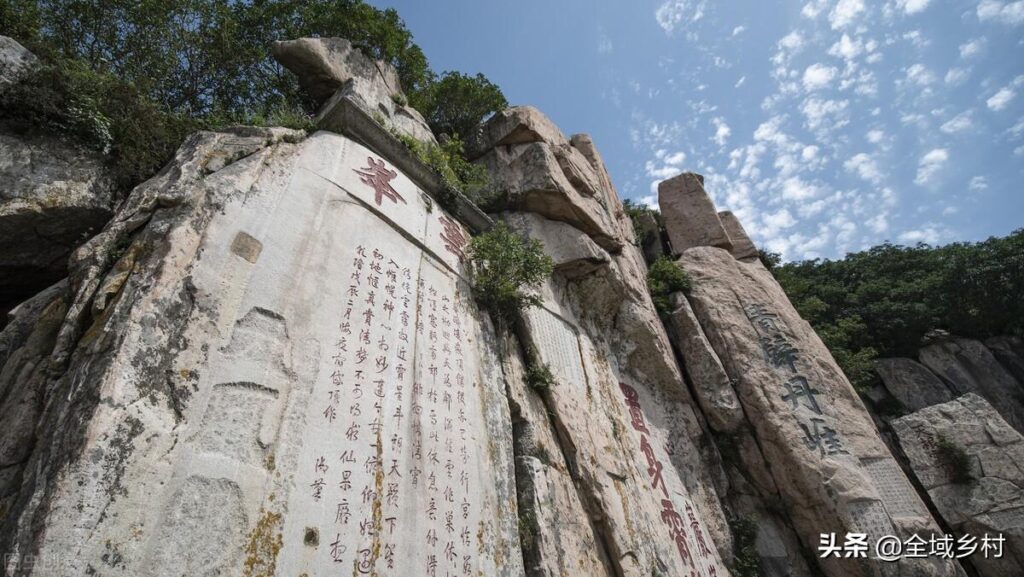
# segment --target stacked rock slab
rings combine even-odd
[[[876,370],[890,394],[909,410],[914,411],[932,405],[950,401],[955,396],[949,387],[924,366],[914,360],[905,358],[888,358],[876,360],[875,365]]]
[[[727,249],[711,245],[686,248],[678,262],[691,277],[693,288],[687,296],[694,312],[733,385],[761,453],[746,464],[752,469],[766,465],[788,516],[807,550],[817,550],[821,533],[867,532],[870,542],[890,533],[907,539],[913,533],[928,535],[940,529],[884,444],[864,406],[820,339],[794,309],[777,282],[759,262],[740,262]],[[905,559],[889,564],[872,555],[866,559],[821,558],[818,565],[830,576],[867,575],[958,575],[963,571],[952,561],[936,559]],[[662,184],[660,206],[701,205],[693,199],[693,188]],[[666,220],[667,230],[702,226],[702,221]],[[677,230],[676,237],[700,238],[693,230]],[[706,238],[721,238],[715,219]]]
[[[973,536],[980,550],[968,559],[979,574],[985,577],[1008,577],[1024,574],[1024,437],[1006,422],[990,403],[974,393],[968,393],[954,400],[925,408],[891,423],[913,471],[929,495],[939,513],[953,530],[956,537]],[[986,537],[1004,536],[1000,558],[995,558],[995,550],[981,552],[982,540]],[[954,453],[960,453],[963,457],[958,463]]]
[[[554,384],[540,391],[529,387],[522,379],[509,378],[515,441],[521,519],[527,520],[529,540],[523,547],[529,575],[728,575],[721,551],[730,551],[730,535],[700,446],[708,444],[703,421],[690,398],[643,281],[646,271],[641,251],[632,244],[632,229],[597,151],[585,134],[566,139],[546,117],[532,108],[514,108],[500,113],[482,127],[471,148],[491,174],[493,187],[511,192],[504,218],[515,230],[541,241],[556,262],[556,275],[542,288],[543,305],[525,311],[519,336],[528,363],[548,365],[554,376]],[[508,376],[525,370],[513,367]],[[508,362],[522,365],[512,356]]]
[[[984,344],[977,340],[953,337],[942,337],[919,349],[919,357],[922,363],[959,394],[974,392],[988,400],[1000,413],[1008,423],[1019,431],[1024,432],[1024,389]]]
[[[703,176],[693,173],[687,172],[662,182],[658,185],[659,195],[659,205],[665,227],[673,253],[679,255],[691,247],[712,246],[732,250],[733,244],[714,205],[703,186]]]
[[[68,303],[45,309],[32,336],[10,356],[50,370],[22,372],[15,380],[44,378],[38,425],[0,430],[0,447],[25,447],[15,433],[31,435],[15,494],[5,502],[0,537],[7,575],[306,575],[347,574],[523,576],[517,519],[510,420],[497,341],[469,293],[462,257],[469,231],[385,158],[345,137],[323,131],[312,135],[280,129],[241,129],[195,135],[181,147],[171,167],[135,190],[102,233],[75,252]]]

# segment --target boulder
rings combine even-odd
[[[736,392],[779,493],[778,497],[805,548],[816,550],[822,532],[865,532],[873,539],[897,532],[937,533],[940,529],[887,448],[864,404],[810,325],[802,320],[773,276],[758,262],[738,262],[727,249],[703,246],[686,250],[678,262],[694,281],[688,299],[705,335],[720,360]],[[961,575],[958,565],[948,560],[905,558],[891,564],[872,557],[861,562],[831,557],[817,560],[823,571],[831,577],[893,574],[922,575]]]
[[[684,367],[689,377],[696,397],[710,426],[718,432],[729,433],[736,431],[745,421],[742,408],[730,381],[718,357],[705,335],[685,296],[677,292],[672,299],[674,309],[670,317],[671,336],[682,354],[684,362]]]
[[[998,361],[1014,376],[1018,383],[1024,384],[1024,339],[1018,336],[998,336],[986,339],[985,344],[990,350]]]
[[[745,260],[750,261],[759,258],[759,254],[757,248],[747,234],[737,217],[730,211],[721,211],[718,214],[723,225],[730,239],[732,246],[732,255],[739,260]]]
[[[298,77],[301,86],[323,110],[329,110],[331,100],[344,96],[352,97],[371,116],[383,115],[386,124],[400,133],[411,136],[421,141],[436,143],[435,137],[420,113],[408,105],[396,71],[390,64],[370,58],[344,38],[303,38],[294,40],[275,42],[270,49],[275,59]]]
[[[9,84],[14,83],[21,75],[38,61],[36,57],[13,38],[0,35],[0,92]]]
[[[919,360],[958,394],[974,392],[988,400],[1013,427],[1020,431],[1024,431],[1024,390],[1016,380],[996,359],[990,350],[979,341],[972,339],[950,337],[936,339],[919,350]]]
[[[584,233],[566,223],[550,220],[533,213],[508,213],[502,216],[511,229],[523,235],[540,241],[544,247],[544,252],[554,260],[555,271],[569,278],[574,278],[588,274],[599,267],[606,266],[611,262],[610,256]]]
[[[111,217],[120,197],[100,155],[74,146],[51,136],[20,136],[0,132],[0,310],[16,304],[67,275],[67,261],[71,252],[101,228]]]
[[[509,208],[524,212],[532,212],[550,219],[565,222],[587,234],[593,241],[606,250],[616,252],[623,247],[617,224],[603,204],[594,196],[581,193],[571,182],[561,165],[559,148],[542,142],[495,147],[478,160],[489,171],[492,188],[505,191],[508,196],[507,204]]]
[[[516,106],[496,113],[481,125],[475,133],[467,138],[466,147],[466,156],[471,159],[476,159],[495,147],[539,142],[543,142],[556,146],[564,146],[570,144],[565,136],[549,118],[536,108],[529,106]]]
[[[983,577],[1010,577],[1024,574],[1024,437],[1006,422],[987,400],[973,393],[969,393],[948,402],[928,407],[893,421],[891,425],[915,475],[928,493],[934,506],[957,537],[968,534],[980,540],[985,535],[1005,537],[1002,559],[987,558],[979,551],[967,559]]]
[[[68,290],[66,278],[61,280],[13,308],[7,315],[6,324],[0,332],[0,370],[2,370],[6,361],[13,352],[22,346],[34,327],[42,311],[56,298]],[[0,388],[0,398],[4,396],[4,391]]]
[[[875,368],[886,388],[903,406],[912,411],[951,400],[955,396],[946,384],[920,363],[908,358],[888,358],[875,360]]]
[[[693,247],[709,246],[723,248],[731,251],[733,247],[728,234],[714,205],[703,186],[701,176],[693,173],[687,172],[662,182],[658,186],[658,197],[663,221],[673,253],[678,255]]]

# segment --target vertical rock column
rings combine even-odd
[[[702,246],[689,242],[678,262],[692,278],[693,287],[687,296],[697,319],[723,366],[742,405],[761,455],[745,455],[753,468],[767,466],[787,513],[806,549],[816,551],[822,533],[867,533],[869,544],[886,534],[908,537],[914,532],[926,537],[940,530],[879,436],[863,404],[817,335],[799,316],[774,278],[758,261],[742,262],[729,252],[735,243],[722,241],[724,228],[709,199],[696,197],[692,186],[680,188],[671,180],[660,187],[660,202],[670,236],[709,240]],[[957,575],[961,571],[955,562],[935,559],[904,559],[896,563],[880,562],[870,550],[866,559],[825,558],[818,562],[829,576],[868,575]],[[693,178],[685,174],[677,179],[688,183]]]
[[[533,529],[526,555],[530,575],[726,575],[731,549],[730,535],[715,489],[715,480],[701,447],[707,445],[704,422],[689,394],[645,285],[646,268],[640,249],[633,244],[633,230],[590,137],[580,134],[568,139],[536,109],[519,107],[503,111],[483,126],[470,148],[490,171],[493,188],[509,192],[503,217],[516,231],[541,241],[555,261],[556,273],[542,288],[543,305],[525,310],[520,335],[528,363],[548,365],[555,378],[551,386],[534,388],[510,377],[510,394],[515,422],[520,513]]]

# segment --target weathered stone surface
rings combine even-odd
[[[742,408],[730,381],[717,355],[705,336],[696,317],[684,295],[677,293],[673,297],[672,302],[674,309],[671,315],[671,327],[673,331],[674,341],[682,353],[686,371],[689,376],[697,399],[711,427],[718,432],[735,432],[745,421]]]
[[[549,118],[536,108],[529,106],[516,106],[496,113],[479,127],[476,133],[467,138],[466,153],[468,158],[473,159],[480,157],[489,150],[499,146],[543,142],[556,146],[564,146],[570,143]]]
[[[539,542],[559,545],[524,550],[528,567],[567,567],[572,559],[583,558],[583,569],[565,574],[605,574],[591,555],[572,550],[595,540],[615,575],[688,574],[692,568],[702,575],[725,572],[722,552],[731,549],[731,537],[716,490],[717,480],[708,466],[706,427],[687,391],[666,335],[645,287],[646,266],[638,248],[630,244],[611,256],[609,263],[577,276],[556,275],[543,289],[544,307],[526,311],[522,334],[526,349],[553,372],[555,384],[542,392],[527,390],[513,401],[513,413],[523,416],[517,430],[538,431],[553,426],[551,433],[531,433],[529,437],[557,439],[559,455],[537,459],[538,447],[517,451],[517,464],[530,486],[521,486],[521,510],[551,522],[564,517],[552,507],[573,507],[563,496],[568,481],[593,521],[593,527],[576,523],[544,530]],[[596,175],[600,189],[588,196],[604,200],[593,207],[610,230],[624,236],[620,203],[590,138],[573,137]],[[666,523],[673,519],[673,510],[687,526],[686,555],[681,557]],[[544,142],[497,147],[488,157],[508,149],[548,146]],[[560,223],[586,233],[586,225],[576,218]],[[518,206],[522,214],[545,213],[545,207]],[[492,164],[501,181],[501,162]],[[539,171],[527,168],[524,175],[535,177]],[[652,470],[660,470],[659,480],[651,480]],[[543,231],[533,230],[536,238],[543,238]],[[555,464],[538,467],[537,460]],[[672,510],[662,502],[668,495]],[[567,475],[561,476],[562,461]],[[536,497],[549,494],[548,501]]]
[[[739,262],[725,249],[699,246],[685,251],[679,263],[693,279],[693,288],[688,296],[695,314],[738,394],[785,508],[804,546],[814,551],[822,532],[864,531],[874,538],[897,531],[905,534],[940,530],[882,441],[863,404],[817,335],[798,315],[773,277],[760,263]],[[859,560],[829,558],[820,560],[820,567],[830,576],[869,575],[959,575],[961,570],[952,562],[934,559],[904,559],[892,564],[875,559]]]
[[[67,280],[62,280],[43,290],[43,291],[18,305],[7,314],[6,325],[0,333],[0,369],[2,369],[6,361],[13,352],[24,344],[25,340],[32,331],[42,311],[57,297],[67,291]],[[0,399],[4,392],[0,389]]]
[[[333,98],[350,95],[370,114],[383,114],[388,125],[400,132],[422,141],[437,142],[421,114],[410,106],[405,105],[406,98],[401,88],[397,72],[390,64],[370,58],[344,38],[302,38],[295,40],[275,42],[270,49],[274,58],[298,77],[301,85],[318,104],[323,105]]]
[[[617,224],[605,206],[591,193],[582,192],[573,185],[559,161],[560,149],[543,142],[495,147],[477,161],[487,168],[491,176],[491,187],[508,192],[508,208],[526,212],[532,212],[553,220],[565,222],[584,232],[603,248],[613,252],[620,250],[624,244]]]
[[[734,257],[740,260],[745,260],[750,261],[759,257],[757,248],[747,234],[741,223],[731,211],[722,211],[718,213],[719,218],[729,237],[732,247],[731,251]]]
[[[974,392],[988,400],[1013,427],[1020,431],[1024,431],[1024,389],[996,359],[988,348],[979,341],[972,339],[951,337],[938,339],[918,350],[920,361],[959,394]]]
[[[543,243],[546,254],[554,261],[555,271],[570,278],[574,278],[588,274],[598,267],[606,266],[612,261],[608,253],[591,240],[586,234],[566,223],[550,220],[532,213],[508,213],[503,217],[511,228],[525,236],[539,240]]]
[[[911,412],[929,406],[946,402],[955,397],[949,387],[924,366],[911,359],[903,358],[878,359],[875,363],[875,368],[889,392]]]
[[[43,136],[22,136],[0,133],[0,309],[5,303],[16,304],[67,275],[67,259],[72,250],[101,228],[111,216],[118,200],[113,183],[109,177],[102,160],[97,154],[77,148],[55,138]]]
[[[999,336],[986,339],[985,344],[1004,368],[1012,374],[1019,384],[1024,385],[1024,339],[1017,336]]]
[[[263,575],[346,573],[425,575],[433,557],[440,571],[507,576],[523,575],[518,535],[510,416],[494,336],[472,302],[459,252],[468,233],[434,204],[432,211],[414,183],[367,149],[343,137],[321,131],[305,140],[291,131],[254,129],[196,135],[180,149],[172,166],[133,192],[106,229],[76,253],[71,280],[73,299],[66,314],[55,314],[61,336],[29,358],[51,362],[37,427],[18,427],[38,436],[27,456],[19,439],[3,440],[4,464],[20,458],[23,476],[1,519],[0,548],[7,553],[5,571],[15,576],[79,576],[97,568],[106,574],[168,576],[184,574]]]
[[[687,172],[659,183],[658,189],[659,206],[672,250],[677,256],[692,247],[711,246],[732,250],[732,243],[715,207],[702,184],[702,176]]]
[[[0,92],[7,86],[13,83],[28,69],[37,62],[37,58],[28,50],[15,40],[9,37],[0,35]]]
[[[1002,559],[987,559],[979,552],[968,559],[983,577],[1009,577],[1024,574],[1024,437],[1010,426],[988,401],[972,392],[951,401],[926,408],[891,422],[892,426],[915,474],[927,491],[939,513],[958,536],[968,534],[980,538],[985,534],[1006,536]],[[940,441],[958,447],[968,458],[967,479],[959,483],[949,457],[940,447]]]

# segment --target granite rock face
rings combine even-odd
[[[27,404],[41,407],[33,440],[3,439],[3,464],[22,462],[22,477],[3,519],[0,548],[11,553],[4,569],[12,575],[71,576],[99,568],[106,574],[163,576],[184,574],[297,575],[331,571],[424,574],[434,562],[442,571],[521,576],[510,421],[496,342],[469,294],[458,250],[469,233],[436,206],[431,211],[420,188],[369,150],[341,136],[322,131],[310,137],[277,128],[198,134],[181,147],[171,169],[136,189],[105,230],[76,253],[69,305],[57,311],[40,351],[25,345],[12,354],[53,364]],[[82,539],[84,527],[99,538]]]
[[[1024,389],[1000,363],[986,346],[978,340],[952,337],[937,340],[919,349],[919,357],[921,362],[959,394],[974,392],[988,400],[1000,413],[1008,423],[1019,431],[1024,431]]]
[[[875,368],[882,380],[887,390],[906,408],[913,411],[952,400],[954,395],[947,385],[921,364],[911,359],[903,358],[878,359],[875,363]]]
[[[735,215],[730,211],[720,211],[718,215],[729,237],[732,247],[731,251],[735,258],[744,261],[750,261],[759,257],[758,250]]]
[[[15,40],[9,37],[0,35],[0,93],[7,86],[17,81],[25,71],[30,69],[37,61],[36,57],[28,50]]]
[[[435,138],[420,113],[406,104],[407,100],[401,88],[397,72],[390,64],[370,58],[344,38],[304,38],[295,40],[275,42],[271,48],[274,58],[298,77],[301,86],[324,110],[331,99],[346,96],[356,99],[368,114],[383,115],[386,124],[402,134],[408,135],[425,142],[436,142]]]
[[[52,137],[42,136],[19,136],[0,132],[0,303],[15,304],[67,275],[67,260],[73,249],[97,232],[111,217],[119,199],[101,157]]]
[[[713,203],[703,187],[703,177],[694,173],[684,173],[660,183],[658,187],[659,204],[673,254],[679,255],[691,247],[710,246],[733,250],[733,244]]]
[[[1001,560],[977,554],[968,559],[983,577],[1008,577],[1024,574],[1024,437],[1004,420],[988,401],[972,392],[950,401],[926,408],[892,422],[892,426],[916,476],[924,487],[942,517],[958,537],[965,534],[977,537],[1003,535],[1006,539]],[[957,465],[955,452],[960,452],[964,458],[962,465]]]
[[[985,344],[995,357],[1012,376],[1016,379],[1018,383],[1024,384],[1024,339],[1018,336],[999,336],[986,339]]]
[[[732,538],[704,454],[708,434],[696,403],[690,398],[664,330],[646,290],[644,258],[636,246],[622,242],[632,225],[619,219],[622,206],[590,138],[579,134],[569,141],[535,110],[511,109],[484,127],[480,161],[489,169],[494,187],[511,192],[510,212],[501,215],[516,230],[550,245],[568,240],[572,245],[550,248],[557,270],[542,290],[543,306],[525,311],[516,339],[524,353],[522,364],[546,364],[554,375],[554,384],[541,390],[518,384],[509,389],[516,443],[520,515],[531,522],[530,541],[523,546],[528,574],[545,575],[726,575]]]
[[[492,148],[476,161],[488,169],[494,184],[507,193],[507,206],[509,210],[534,213],[549,219],[567,223],[587,234],[593,241],[606,250],[616,252],[624,246],[621,231],[611,212],[594,190],[581,186],[581,182],[593,183],[596,179],[592,166],[580,164],[579,152],[568,145],[555,145],[545,142],[531,142]],[[585,179],[578,174],[587,174]]]
[[[883,535],[938,532],[937,525],[881,439],[862,402],[810,326],[800,318],[771,274],[759,263],[738,262],[727,250],[707,246],[688,249],[678,263],[691,275],[694,288],[688,296],[694,312],[733,383],[785,510],[805,547],[815,549],[821,532],[863,531],[875,539]],[[935,559],[904,559],[892,564],[873,558],[859,560],[830,558],[818,560],[827,575],[958,575],[960,570],[954,563]]]

